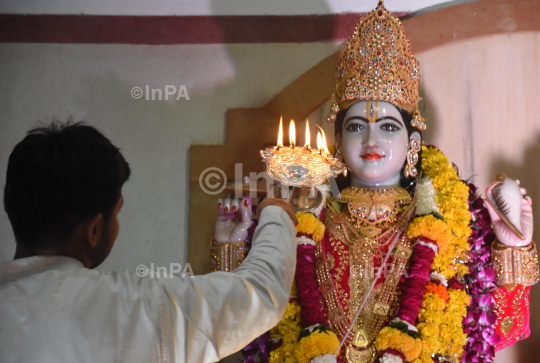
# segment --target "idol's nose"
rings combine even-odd
[[[363,147],[369,152],[373,151],[379,147],[378,142],[376,135],[375,124],[370,123],[367,128],[367,132],[365,134],[365,138],[363,143]]]

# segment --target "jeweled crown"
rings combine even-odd
[[[356,102],[363,100],[372,100],[387,101],[413,114],[412,125],[422,131],[427,127],[418,110],[420,75],[420,69],[419,64],[410,51],[410,42],[405,36],[401,21],[397,18],[384,7],[383,1],[379,1],[378,6],[359,20],[353,34],[348,40],[346,50],[338,64],[336,76],[336,93],[332,96],[331,113],[326,121],[333,122],[338,112],[347,108]]]

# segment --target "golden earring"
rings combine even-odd
[[[334,156],[336,158],[342,160],[342,153],[341,148],[338,148],[337,147],[336,152]]]
[[[418,173],[415,167],[418,161],[418,154],[421,149],[421,145],[420,140],[416,139],[412,139],[410,144],[410,148],[407,154],[407,164],[405,168],[404,174],[406,178],[410,176],[416,177]]]

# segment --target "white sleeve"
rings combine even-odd
[[[252,242],[252,248],[240,267],[233,272],[216,272],[201,276],[166,279],[158,280],[162,296],[162,343],[168,346],[170,361],[195,363],[202,362],[213,362],[238,351],[254,339],[277,324],[285,312],[294,275],[296,262],[296,230],[289,216],[281,207],[269,206],[262,211]]]

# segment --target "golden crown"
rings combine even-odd
[[[378,6],[359,20],[353,34],[348,40],[346,50],[338,64],[336,76],[336,93],[332,96],[331,113],[327,119],[328,122],[334,122],[338,111],[346,109],[354,103],[363,100],[376,100],[389,102],[413,115],[411,125],[422,131],[427,127],[418,110],[420,75],[420,69],[418,61],[414,58],[410,50],[410,42],[405,36],[401,21],[397,18],[384,7],[383,1],[379,1]]]

